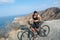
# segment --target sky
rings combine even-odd
[[[18,15],[22,15],[30,13],[36,10],[37,11],[45,10],[46,9],[52,7],[60,7],[60,0],[0,0],[0,17],[11,16]]]

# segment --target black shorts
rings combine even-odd
[[[39,28],[39,24],[40,26],[39,22],[34,22],[32,26],[32,28]]]

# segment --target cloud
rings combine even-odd
[[[60,3],[60,1],[56,1],[52,3],[55,5]]]
[[[59,3],[60,5],[60,0],[55,0],[52,4],[52,6],[60,6]]]
[[[0,4],[3,3],[14,3],[15,0],[0,0]]]

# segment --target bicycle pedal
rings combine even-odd
[[[43,31],[46,32],[46,30]]]

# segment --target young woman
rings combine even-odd
[[[37,11],[34,11],[32,17],[31,19],[30,17],[30,22],[33,22],[32,28],[32,32],[34,32],[36,29],[38,33],[39,31],[39,24],[42,19],[42,18]]]

